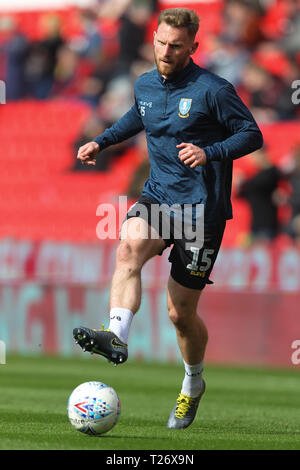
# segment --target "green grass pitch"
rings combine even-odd
[[[0,449],[65,450],[69,449],[126,450],[271,450],[292,450],[300,448],[300,378],[299,369],[283,370],[274,369],[206,366],[204,371],[207,387],[194,422],[187,430],[167,430],[166,423],[179,391],[183,375],[183,366],[176,364],[165,364],[129,361],[123,365],[114,367],[102,358],[94,356],[72,359],[53,357],[28,357],[8,356],[6,365],[0,365]],[[109,432],[99,437],[92,437],[79,433],[69,423],[66,409],[68,397],[74,388],[81,383],[90,380],[99,380],[114,387],[120,398],[122,408],[119,423]]]

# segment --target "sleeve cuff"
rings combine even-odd
[[[216,157],[215,153],[211,146],[206,146],[208,147],[204,147],[203,150],[204,151],[206,156],[207,162],[215,160],[219,160]]]

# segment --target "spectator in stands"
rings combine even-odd
[[[1,18],[0,29],[3,34],[4,32],[5,38],[4,42],[0,48],[1,52],[4,53],[4,60],[6,71],[2,77],[5,81],[6,85],[6,101],[23,99],[27,93],[27,89],[25,75],[25,66],[28,54],[29,47],[29,43],[25,35],[20,32],[17,21],[13,18],[8,16],[4,16]]]
[[[247,48],[243,47],[229,37],[221,35],[219,36],[215,35],[211,35],[208,39],[209,54],[207,56],[206,67],[213,72],[231,82],[234,86],[238,86],[241,81],[243,68],[249,61],[251,56]]]
[[[300,77],[300,68],[295,59],[288,56],[279,44],[273,41],[265,41],[260,44],[252,54],[252,62],[264,69],[271,77],[270,83],[274,91],[273,82],[276,86],[278,96],[274,96],[271,105],[276,113],[275,120],[289,120],[297,118],[297,108],[293,105],[292,96],[293,90],[291,86],[292,82]],[[266,85],[266,89],[263,93],[266,97],[271,92]]]
[[[79,37],[75,37],[70,43],[71,48],[77,52],[81,57],[88,59],[96,65],[98,65],[101,59],[103,39],[100,32],[100,27],[97,13],[92,10],[83,10],[80,15],[80,21],[82,29],[82,33]]]
[[[145,35],[148,22],[151,16],[151,9],[147,3],[143,2],[132,2],[124,13],[122,17],[120,18],[121,24],[119,32],[119,39],[120,49],[115,70],[115,75],[128,75],[130,72],[130,68],[134,61],[141,59],[141,48],[145,41]]]
[[[239,181],[236,181],[237,187],[237,197],[240,197],[249,202],[252,217],[251,226],[251,237],[253,241],[264,240],[273,240],[278,233],[279,228],[278,215],[278,210],[276,197],[276,193],[281,176],[279,169],[271,163],[265,147],[251,154],[257,171],[255,175],[250,178],[245,180],[240,176]]]
[[[133,100],[132,93],[132,88],[131,84],[130,77],[125,75],[126,76],[115,77],[108,85],[107,90],[101,97],[99,104],[99,114],[102,119],[107,121],[114,122],[118,120],[128,109],[132,104]]]
[[[52,96],[61,95],[65,96],[78,97],[80,89],[79,88],[78,78],[79,58],[78,54],[73,50],[71,48],[69,44],[65,44],[58,50],[57,57],[57,61],[54,73],[54,81],[52,91]]]
[[[111,79],[113,75],[113,71],[115,67],[115,63],[116,59],[115,57],[103,57],[103,59],[99,65],[95,69],[93,76],[99,79],[103,85],[103,90],[105,91],[107,86]]]
[[[84,101],[92,107],[97,109],[99,102],[99,100],[103,92],[104,84],[96,75],[92,75],[87,77],[82,78],[78,86],[79,98]]]
[[[279,99],[285,87],[279,78],[271,74],[264,68],[250,61],[243,70],[241,86],[241,90],[248,96],[249,103],[248,104],[256,120],[260,122],[270,122],[278,120],[280,115],[280,111],[278,108]]]
[[[55,14],[42,15],[43,36],[41,40],[32,42],[21,33],[11,17],[9,23],[5,17],[0,18],[0,24],[10,24],[11,32],[5,47],[7,70],[6,76],[2,76],[7,85],[7,99],[21,99],[26,96],[42,99],[59,95],[82,99],[92,107],[104,109],[104,116],[100,113],[101,117],[108,120],[117,120],[128,104],[129,95],[128,86],[142,72],[153,66],[153,56],[152,45],[148,43],[147,29],[153,15],[157,9],[157,0],[100,0],[95,10],[78,10],[82,28],[82,35],[64,37],[63,18]],[[299,23],[300,19],[299,0],[285,0],[284,11],[285,21],[281,21],[275,36],[263,32],[263,22],[270,8],[269,2],[260,0],[225,0],[224,4],[223,17],[223,27],[218,35],[210,34],[209,45],[203,54],[204,66],[233,83],[259,122],[270,122],[281,120],[298,119],[299,112],[291,99],[291,83],[299,78]],[[108,24],[112,25],[113,39],[109,35],[109,41],[105,40],[105,28]],[[276,49],[282,60],[270,58],[270,53],[276,55]],[[270,1],[272,9],[276,11],[276,5]],[[282,4],[277,8],[282,11]],[[119,114],[116,106],[120,107]]]
[[[224,11],[224,22],[223,35],[230,39],[232,41],[240,45],[251,49],[257,45],[264,37],[260,27],[260,21],[264,13],[264,9],[262,7],[262,2],[258,0],[226,0]]]
[[[300,143],[295,152],[293,164],[293,168],[290,172],[289,176],[289,180],[291,187],[292,192],[290,198],[289,203],[291,207],[291,218],[285,230],[293,239],[300,241]]]
[[[285,22],[285,34],[279,42],[290,56],[295,57],[299,54],[300,34],[300,0],[287,0],[287,5],[286,6],[288,10],[288,16]]]
[[[57,61],[57,55],[59,50],[65,42],[61,33],[61,23],[59,17],[51,14],[41,18],[42,26],[44,30],[43,40],[31,42],[30,49],[26,63],[25,72],[29,96],[39,99],[45,99],[50,97],[51,92],[54,81],[54,73]]]

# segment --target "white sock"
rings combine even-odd
[[[182,385],[181,393],[189,396],[194,398],[199,395],[202,385],[202,378],[203,364],[203,360],[199,364],[193,365],[189,365],[183,361],[185,369],[185,376]]]
[[[110,311],[110,321],[108,329],[117,335],[120,340],[126,344],[128,343],[128,339],[131,322],[133,317],[133,313],[129,309],[123,308],[112,308]]]

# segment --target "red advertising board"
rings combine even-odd
[[[108,324],[109,293],[110,281],[114,265],[115,244],[101,244],[92,246],[64,244],[17,242],[7,241],[0,244],[2,286],[0,290],[0,339],[5,342],[8,351],[27,353],[82,354],[73,342],[72,328],[84,324],[95,328]],[[247,249],[225,249],[221,251],[212,276],[215,284],[206,288],[199,303],[199,313],[207,324],[209,335],[206,361],[216,363],[255,364],[289,367],[297,367],[297,351],[295,347],[300,339],[299,307],[300,303],[300,249],[293,245],[257,245]],[[148,262],[143,271],[143,298],[141,308],[134,320],[129,340],[130,358],[140,357],[164,361],[180,359],[173,326],[168,318],[166,303],[166,283],[169,273],[169,261],[166,253],[161,257],[157,257]]]

